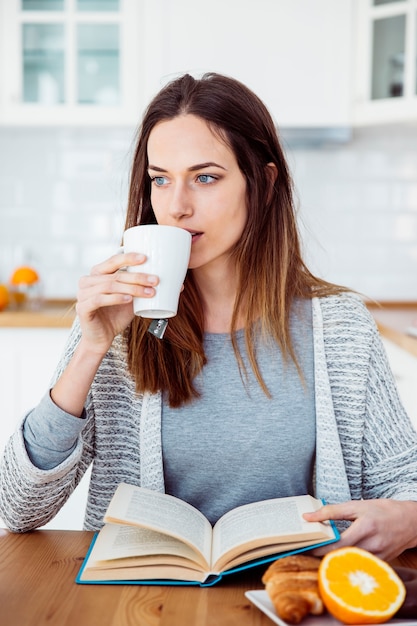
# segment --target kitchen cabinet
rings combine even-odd
[[[352,44],[352,0],[256,0],[211,0],[209,8],[196,10],[194,0],[96,0],[49,0],[50,11],[43,10],[46,0],[10,0],[0,3],[0,20],[3,25],[0,41],[0,90],[2,98],[0,105],[0,123],[52,124],[136,124],[149,99],[169,80],[186,71],[198,75],[206,71],[220,72],[238,78],[256,91],[267,104],[279,126],[290,128],[347,128],[350,124]],[[100,63],[105,52],[109,68],[120,62],[120,86],[114,76],[97,95],[93,82],[105,75]],[[106,49],[103,43],[105,28],[113,45]],[[110,6],[110,11],[91,10],[102,4]],[[80,2],[89,7],[89,12],[79,10]]]
[[[7,440],[14,431],[26,412],[36,405],[47,390],[54,371],[64,348],[69,332],[68,328],[5,328],[0,328],[0,362],[1,400],[0,452],[2,451]],[[89,478],[89,473],[84,478],[56,518],[45,527],[51,528],[70,529],[81,529],[83,521]],[[0,517],[0,526],[4,525]]]
[[[356,33],[355,91],[353,99],[353,120],[356,125],[412,121],[417,120],[417,0],[356,0]]]
[[[149,79],[153,81],[152,92],[160,87],[161,78],[173,78],[183,71],[199,72],[212,71],[224,73],[240,80],[249,86],[265,101],[279,126],[290,128],[345,128],[350,125],[352,41],[352,0],[270,0],[211,0],[208,10],[196,11],[191,0],[160,0],[158,18],[146,21],[147,48],[153,71]]]
[[[138,114],[140,69],[137,62],[142,56],[140,51],[141,39],[138,34],[142,24],[141,14],[143,3],[135,0],[9,0],[0,3],[0,122],[7,124],[85,124],[136,123]]]
[[[0,379],[2,383],[2,412],[6,419],[2,420],[1,438],[4,445],[4,438],[13,431],[17,423],[26,411],[39,401],[42,395],[46,391],[65,344],[69,330],[65,329],[0,328]]]
[[[283,128],[306,129],[331,128],[348,140],[350,126],[413,120],[417,117],[416,65],[417,53],[417,0],[259,0],[212,0],[208,11],[196,11],[192,0],[66,0],[10,0],[0,2],[0,124],[136,125],[146,104],[164,83],[186,71],[198,75],[206,71],[222,72],[242,80],[266,102],[278,125]]]

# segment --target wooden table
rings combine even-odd
[[[0,528],[0,626],[9,626],[207,626],[271,626],[271,621],[245,598],[244,590],[262,588],[261,575],[265,568],[257,568],[232,576],[212,588],[155,586],[115,585],[78,585],[74,581],[92,538],[92,533],[83,531],[70,531],[46,530],[17,535]],[[397,564],[417,568],[417,549],[402,554]]]
[[[254,571],[247,575],[233,576],[233,580],[212,588],[155,586],[117,585],[79,585],[74,582],[92,538],[92,533],[80,531],[39,531],[18,535],[0,529],[0,626],[7,626],[167,626],[220,626],[233,625],[270,626],[271,622],[244,597],[244,590],[262,588],[260,571]]]

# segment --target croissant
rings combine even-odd
[[[262,581],[279,617],[290,624],[299,624],[303,618],[309,614],[318,615],[323,613],[324,606],[319,594],[318,583],[318,570],[321,559],[305,555],[293,555],[276,560],[271,564],[262,577]]]

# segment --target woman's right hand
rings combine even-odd
[[[90,275],[80,278],[76,308],[82,332],[82,342],[97,354],[105,354],[110,347],[114,337],[123,331],[134,317],[132,301],[134,297],[152,297],[155,293],[155,287],[159,282],[158,277],[141,273],[127,272],[125,267],[141,265],[146,259],[145,255],[133,253],[119,253],[92,268]]]

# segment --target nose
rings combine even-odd
[[[191,193],[186,184],[178,181],[173,188],[169,204],[169,213],[170,217],[176,220],[180,220],[181,218],[190,216],[193,212],[192,197]]]

